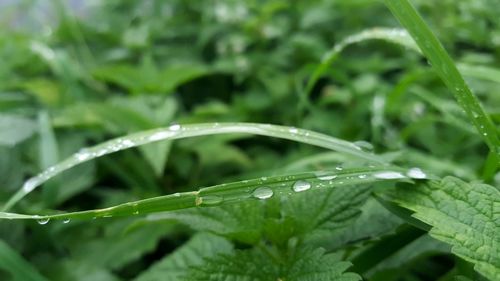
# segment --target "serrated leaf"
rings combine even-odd
[[[231,205],[226,205],[210,208],[203,208],[183,210],[169,213],[163,213],[149,216],[150,220],[165,219],[172,219],[187,225],[192,228],[199,231],[208,231],[234,239],[242,242],[251,244],[259,240],[261,236],[262,228],[264,221],[264,209],[263,202],[249,201]]]
[[[191,267],[201,265],[205,262],[205,258],[209,258],[221,253],[228,253],[233,250],[230,242],[223,238],[215,235],[201,232],[192,237],[189,242],[183,245],[173,253],[165,257],[135,279],[135,281],[161,281],[165,280],[174,281],[183,281],[187,279],[182,278]]]
[[[324,250],[320,249],[313,250],[305,248],[298,249],[294,254],[290,253],[277,257],[273,256],[261,248],[255,248],[250,250],[240,250],[236,251],[231,254],[220,255],[207,261],[203,266],[193,268],[189,273],[186,280],[193,281],[261,281],[275,281],[279,280],[294,281],[328,281],[332,280],[353,281],[362,280],[357,274],[343,272],[350,266],[348,262],[341,261],[338,255],[332,254],[324,254]]]
[[[294,197],[290,197],[290,203],[283,205],[283,213],[297,222],[297,227],[306,239],[311,240],[319,240],[332,237],[339,231],[353,222],[360,214],[360,208],[365,202],[368,197],[370,190],[370,186],[358,186],[354,188],[346,186],[328,190],[322,190],[311,192]]]
[[[492,186],[478,183],[470,184],[453,177],[447,177],[441,181],[432,181],[427,184],[423,184],[417,187],[400,187],[393,196],[392,200],[404,207],[415,212],[414,217],[432,226],[430,235],[439,240],[452,245],[452,252],[464,259],[474,264],[474,268],[482,274],[492,280],[500,280],[500,219],[500,191]]]

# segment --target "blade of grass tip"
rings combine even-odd
[[[36,219],[43,225],[51,219],[89,219],[109,217],[142,215],[198,207],[208,207],[241,202],[245,200],[264,200],[277,195],[291,195],[310,190],[314,190],[344,186],[354,186],[385,181],[403,181],[408,182],[414,179],[430,179],[434,177],[416,168],[409,169],[409,170],[391,166],[381,165],[380,166],[344,169],[340,168],[330,171],[312,172],[281,176],[265,177],[224,184],[203,188],[197,191],[179,193],[130,202],[107,208],[77,212],[48,215],[28,215],[0,212],[0,219]]]
[[[304,95],[308,98],[314,86],[321,77],[338,57],[341,52],[348,46],[357,43],[368,40],[383,40],[401,45],[402,45],[415,51],[420,52],[420,50],[412,38],[405,29],[397,28],[393,28],[375,27],[347,37],[337,44],[329,51],[324,55],[319,65],[315,69],[307,83],[305,88]]]
[[[472,92],[467,85],[450,56],[416,10],[408,0],[384,0],[385,4],[402,25],[406,28],[432,66],[446,85],[453,93],[457,101],[488,146],[489,148],[496,157],[497,167],[500,163],[500,143],[495,126],[490,118],[485,112],[478,99]]]
[[[21,189],[13,195],[5,205],[3,211],[7,210],[37,187],[58,174],[79,164],[114,152],[162,140],[169,140],[200,136],[219,134],[238,133],[251,134],[286,139],[334,150],[370,162],[379,163],[386,163],[385,160],[371,153],[364,151],[358,146],[350,142],[331,137],[327,135],[307,130],[284,126],[266,124],[246,123],[204,123],[202,124],[178,125],[173,125],[169,127],[139,132],[122,137],[110,140],[92,147],[84,149],[26,181]]]

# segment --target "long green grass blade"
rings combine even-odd
[[[471,91],[465,82],[452,59],[436,37],[429,28],[422,18],[408,0],[384,0],[385,4],[402,25],[406,28],[422,51],[437,73],[446,85],[453,93],[456,99],[486,143],[490,149],[497,157],[497,163],[500,163],[500,143],[495,126],[490,118],[485,112],[478,99]]]
[[[265,177],[202,188],[197,191],[179,193],[130,202],[107,208],[77,212],[46,215],[26,215],[1,212],[0,219],[36,219],[43,223],[51,219],[87,219],[107,217],[140,215],[198,207],[207,207],[240,202],[246,200],[264,200],[277,195],[290,195],[306,191],[344,186],[353,186],[365,184],[371,184],[383,181],[410,181],[414,179],[424,179],[433,177],[415,168],[410,170],[382,165],[377,167],[343,169],[339,167],[332,171],[312,172],[281,176]]]
[[[307,83],[304,94],[307,98],[310,94],[314,86],[321,77],[338,57],[343,50],[350,45],[369,40],[382,40],[405,46],[406,47],[415,51],[420,52],[420,50],[406,30],[398,28],[391,28],[377,27],[362,31],[359,33],[349,36],[336,45],[324,55],[319,65],[315,69]]]
[[[139,132],[107,141],[98,145],[88,148],[86,148],[64,160],[58,164],[50,167],[41,173],[25,182],[23,186],[4,206],[3,211],[7,210],[37,187],[62,172],[84,162],[118,151],[146,144],[163,140],[171,140],[199,136],[234,133],[252,134],[272,137],[286,139],[334,150],[358,158],[363,159],[369,162],[379,163],[385,163],[385,160],[373,154],[362,150],[362,148],[353,143],[335,138],[319,133],[307,130],[290,127],[266,124],[246,123],[201,123],[203,124],[177,125],[173,125],[169,127]]]

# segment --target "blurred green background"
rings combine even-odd
[[[371,142],[376,153],[385,153],[398,164],[415,165],[432,170],[438,175],[454,175],[474,181],[482,174],[487,151],[446,88],[420,55],[407,49],[380,41],[363,42],[349,47],[316,84],[309,99],[303,96],[305,83],[325,53],[343,38],[373,27],[399,27],[397,21],[381,3],[367,0],[291,1],[272,0],[148,1],[40,1],[0,1],[0,202],[4,202],[21,186],[23,181],[84,147],[133,132],[179,123],[222,122],[256,122],[288,125],[310,129],[348,140]],[[53,210],[77,211],[95,208],[237,180],[300,171],[323,169],[350,162],[317,148],[285,141],[245,135],[222,135],[151,144],[103,157],[76,167],[48,182],[16,206],[16,212],[41,213]],[[144,274],[150,266],[176,249],[193,235],[193,229],[169,220],[150,222],[140,218],[128,218],[39,225],[35,222],[0,221],[0,238],[50,280],[130,280]],[[496,0],[427,1],[415,0],[414,4],[461,68],[468,73],[467,81],[497,124],[500,120],[500,8]],[[421,275],[411,259],[403,275],[421,279],[389,279],[394,280],[438,280]],[[440,257],[445,260],[425,260],[439,274],[452,267],[448,257]],[[9,273],[0,271],[0,280],[11,280]],[[489,179],[498,185],[500,177]]]

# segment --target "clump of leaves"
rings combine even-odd
[[[0,232],[0,266],[11,280],[220,280],[233,281],[270,280],[500,280],[500,189],[492,185],[500,163],[500,144],[497,128],[489,112],[472,92],[455,63],[408,0],[388,1],[384,3],[406,29],[374,28],[352,35],[332,48],[312,71],[307,67],[296,73],[294,77],[310,76],[306,84],[297,83],[298,112],[272,107],[273,102],[287,103],[287,97],[277,87],[289,85],[285,78],[255,77],[259,81],[244,97],[259,100],[247,108],[244,101],[236,100],[230,105],[210,101],[200,106],[190,97],[197,89],[195,85],[184,85],[185,97],[157,98],[154,93],[170,93],[190,81],[245,69],[240,49],[247,47],[248,34],[215,43],[220,53],[233,52],[217,61],[213,69],[199,62],[181,64],[169,62],[168,67],[156,65],[150,53],[139,59],[140,68],[119,61],[131,51],[147,48],[160,23],[137,20],[121,39],[128,50],[110,50],[104,59],[113,61],[105,66],[79,65],[63,52],[55,52],[41,43],[31,43],[31,50],[49,63],[52,72],[64,84],[53,85],[51,80],[27,81],[16,87],[33,91],[38,100],[50,107],[64,104],[52,120],[48,112],[40,112],[36,121],[14,115],[0,115],[0,132],[9,138],[0,144],[14,148],[39,130],[38,165],[43,171],[30,179],[5,202],[0,217],[13,230]],[[314,92],[325,77],[347,80],[341,74],[329,72],[347,46],[371,39],[377,39],[404,46],[424,56],[458,103],[430,94],[422,86],[409,89],[434,109],[424,121],[433,124],[436,119],[454,128],[459,143],[439,146],[439,130],[430,130],[431,141],[418,139],[429,152],[421,152],[403,144],[385,147],[399,149],[388,153],[374,153],[372,144],[365,141],[349,141],[306,129],[262,123],[196,122],[218,116],[223,120],[282,110],[284,115],[298,117],[304,125],[314,123],[330,110],[319,110],[314,103],[349,105],[347,90],[335,89],[335,94]],[[381,142],[390,111],[401,104],[402,94],[414,80],[434,76],[418,68],[402,78],[385,99],[376,93],[371,108],[373,141]],[[93,159],[132,190],[107,189],[82,197],[71,212],[55,211],[67,200],[83,194],[93,185],[97,167]],[[244,25],[254,34],[259,30],[263,36],[277,37],[286,32],[266,26],[272,14],[278,19],[286,4],[276,0]],[[331,151],[299,150],[284,156],[279,154],[281,142],[269,150],[244,143],[253,135],[264,136],[319,147]],[[249,12],[233,2],[224,6],[216,6],[213,17],[224,23],[204,30],[209,35],[238,24],[239,18],[230,15]],[[102,105],[92,99],[78,100],[81,84],[98,92],[111,85],[125,89],[135,97],[126,99],[117,95]],[[88,139],[80,135],[56,138],[55,129],[76,127],[105,128],[103,136],[87,129],[89,143],[100,143],[74,152]],[[70,17],[61,33],[81,43],[77,53],[92,62],[77,24]],[[193,155],[203,164],[221,165],[234,173],[211,170],[215,177],[196,181],[197,169]],[[491,71],[460,64],[460,69],[468,76],[492,80]],[[25,223],[34,233],[30,241],[16,241],[16,234],[25,232],[21,220],[38,222],[49,229]],[[174,178],[162,178],[167,155],[179,177],[196,179],[186,183]],[[382,139],[401,143],[426,126],[409,125],[398,141],[389,133]],[[163,196],[156,179],[187,186]],[[21,198],[44,186],[40,204],[25,204]],[[480,139],[487,145],[489,156],[465,155],[469,146],[482,145]],[[481,162],[472,168],[445,158],[449,149],[463,159]],[[312,9],[300,24],[307,29],[322,12]],[[165,127],[183,106],[189,113],[177,123]],[[19,153],[4,150],[12,165],[20,165]],[[364,77],[363,83],[348,86],[361,95],[367,91],[362,88],[371,78]],[[260,163],[249,158],[238,146],[245,147],[261,157]],[[257,95],[260,86],[272,91],[272,98]],[[203,38],[197,47],[208,53],[209,38]],[[307,36],[303,34],[290,44],[309,44]],[[261,171],[239,174],[249,166],[263,167]],[[251,81],[251,75],[244,70],[238,73],[240,79]],[[171,148],[174,139],[183,139],[187,145]],[[46,251],[58,252],[45,263]],[[108,134],[124,136],[101,142]],[[473,168],[482,169],[481,184]],[[185,34],[164,35],[174,37],[191,34],[187,25]],[[47,250],[36,241],[42,241],[54,249]],[[14,131],[7,125],[16,123],[20,128]],[[213,88],[225,88],[222,79]],[[195,7],[178,5],[188,12]],[[232,179],[220,185],[222,177]],[[317,128],[332,126],[328,121]],[[7,96],[5,103],[17,102]],[[250,58],[259,61],[259,52]],[[148,12],[155,13],[155,2]],[[182,57],[183,51],[180,47],[176,54]],[[122,157],[116,162],[110,156]]]

